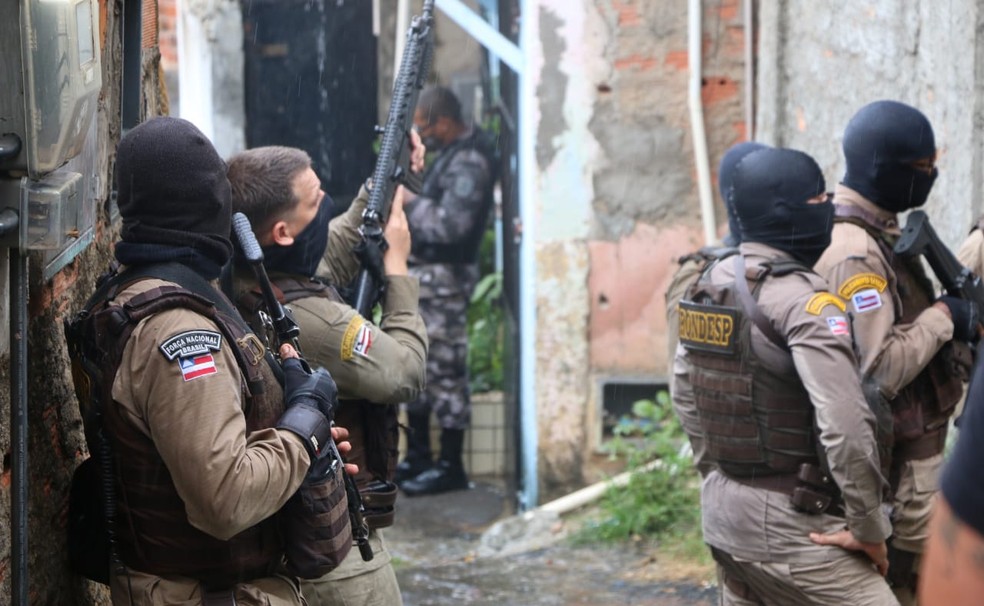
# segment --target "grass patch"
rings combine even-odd
[[[666,559],[681,559],[699,568],[713,566],[710,554],[703,542],[701,532],[699,477],[693,466],[685,435],[670,405],[668,394],[663,390],[652,400],[639,400],[633,406],[632,415],[622,418],[614,429],[615,437],[607,447],[611,458],[625,458],[628,470],[638,470],[624,487],[611,487],[599,502],[597,512],[585,519],[571,539],[579,544],[631,542],[653,544]],[[644,470],[640,468],[652,461],[659,461],[654,467]]]

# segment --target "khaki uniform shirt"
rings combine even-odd
[[[804,384],[814,406],[816,427],[833,477],[842,492],[848,529],[862,542],[880,542],[891,534],[888,519],[880,504],[885,481],[880,471],[875,435],[875,420],[863,396],[849,332],[845,331],[844,314],[837,299],[824,291],[824,280],[813,274],[796,273],[778,277],[767,277],[759,290],[758,306],[790,347],[792,367]],[[712,469],[702,484],[702,512],[704,541],[735,556],[756,561],[787,562],[821,562],[843,554],[841,548],[816,546],[808,538],[809,532],[833,532],[844,528],[845,518],[801,513],[792,508],[789,495],[741,484]],[[763,364],[789,366],[791,358],[753,327],[751,346]],[[740,248],[749,269],[766,261],[789,259],[788,255],[759,243],[743,243]],[[677,405],[690,410],[694,408],[686,375],[674,375]],[[734,276],[733,264],[726,261],[710,270],[710,279],[719,285],[731,282]],[[686,364],[675,367],[683,372]]]
[[[912,323],[896,323],[904,304],[899,295],[896,275],[876,242],[863,227],[850,223],[840,222],[834,225],[831,244],[815,266],[815,270],[826,279],[833,291],[846,300],[853,317],[854,338],[860,353],[860,367],[863,375],[874,378],[886,398],[891,400],[923,370],[944,344],[953,337],[953,323],[942,310],[929,308],[920,313]],[[901,234],[894,214],[879,208],[856,192],[840,184],[835,191],[836,204],[858,206],[893,225],[885,232],[891,235]]]
[[[386,293],[382,303],[382,316],[379,327],[367,321],[349,305],[319,297],[307,297],[293,301],[290,305],[300,328],[300,342],[303,353],[312,365],[325,367],[332,375],[338,387],[340,399],[365,399],[382,404],[395,404],[415,398],[424,386],[428,342],[426,328],[418,312],[419,286],[416,279],[408,276],[388,276]],[[361,238],[358,229],[362,223],[362,213],[369,197],[364,186],[349,209],[330,223],[328,246],[316,273],[332,284],[345,285],[353,280],[361,267],[352,251]]]
[[[189,310],[175,309],[150,316],[135,328],[124,349],[121,365],[112,387],[112,395],[137,429],[151,438],[166,465],[184,505],[191,525],[224,541],[277,512],[300,485],[311,463],[301,439],[289,431],[270,428],[247,433],[242,404],[242,376],[230,346],[223,338],[219,351],[212,351],[213,366],[195,377],[182,369],[178,358],[169,361],[160,348],[167,339],[184,332],[199,330],[221,332],[212,321]],[[134,573],[132,581],[138,581],[134,604],[168,604],[175,586],[196,585],[187,579],[166,579]],[[169,282],[145,279],[123,290],[116,299],[121,305],[141,292]],[[126,580],[114,579],[114,602],[119,582],[125,592]],[[243,604],[263,603],[243,600]]]
[[[978,276],[984,275],[984,232],[980,229],[974,229],[967,237],[961,245],[956,255],[959,261],[972,272]]]

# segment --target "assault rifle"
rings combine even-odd
[[[401,183],[414,193],[420,193],[423,180],[410,170],[411,151],[409,137],[419,95],[428,74],[433,50],[433,18],[434,0],[425,0],[421,16],[414,16],[408,31],[406,43],[396,79],[386,125],[379,130],[382,135],[380,148],[372,179],[372,186],[360,229],[362,240],[355,250],[362,264],[356,283],[353,307],[364,317],[371,318],[371,311],[380,295],[384,280],[381,261],[386,245],[383,235],[383,227],[388,217],[396,187]]]
[[[962,265],[950,250],[942,243],[931,224],[925,212],[917,210],[910,212],[901,236],[894,246],[894,252],[903,257],[924,256],[948,295],[973,302],[977,308],[979,319],[984,311],[984,285],[981,278]]]
[[[237,212],[233,216],[233,228],[245,258],[249,263],[260,286],[268,316],[274,332],[275,347],[270,348],[278,354],[280,345],[290,343],[297,351],[303,365],[309,368],[300,351],[298,339],[300,332],[299,327],[277,298],[263,264],[263,252],[253,232],[248,218],[242,213]],[[341,472],[343,476],[353,537],[364,561],[372,560],[374,554],[368,541],[369,529],[364,517],[365,508],[354,478],[344,471],[344,462],[333,440],[328,440],[330,452],[327,456],[332,460],[329,470],[334,473]]]

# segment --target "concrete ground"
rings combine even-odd
[[[565,539],[575,522],[552,515],[513,515],[511,497],[496,482],[477,480],[471,490],[415,498],[399,495],[396,523],[384,533],[392,555],[406,606],[446,606],[464,604],[495,606],[576,606],[620,604],[646,606],[714,605],[716,588],[695,578],[706,575],[681,570],[653,553],[634,545],[598,546],[577,546]]]

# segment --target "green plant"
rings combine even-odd
[[[469,324],[468,329],[469,344],[468,357],[471,390],[475,393],[503,389],[503,365],[502,361],[504,337],[503,312],[500,303],[502,288],[502,277],[500,273],[486,275],[478,284],[472,298],[468,313]]]
[[[600,502],[600,517],[587,523],[580,533],[578,540],[614,541],[649,538],[692,558],[705,560],[708,556],[701,539],[700,522],[699,478],[693,467],[691,456],[683,451],[687,439],[671,408],[668,394],[661,390],[653,400],[640,400],[634,403],[631,416],[622,417],[614,429],[615,436],[607,446],[610,456],[626,459],[629,470],[636,471],[625,486],[610,488]]]

